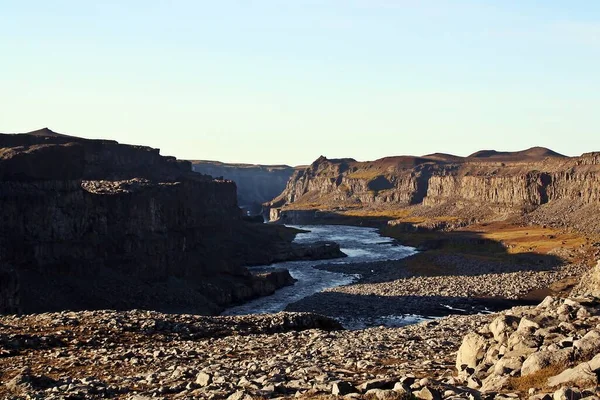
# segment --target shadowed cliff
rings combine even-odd
[[[38,312],[54,310],[107,308],[116,309],[145,308],[172,312],[217,313],[225,306],[270,293],[282,286],[293,282],[286,270],[265,276],[252,276],[243,265],[262,264],[302,256],[334,256],[334,254],[320,254],[319,249],[300,249],[290,243],[296,233],[289,229],[245,222],[237,205],[236,185],[232,182],[192,172],[190,162],[160,155],[159,150],[142,146],[123,145],[111,140],[89,140],[60,134],[45,129],[27,134],[0,135],[0,312]]]

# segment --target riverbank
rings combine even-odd
[[[391,316],[411,315],[436,316],[477,313],[503,310],[516,305],[534,304],[548,295],[565,296],[598,257],[598,244],[593,238],[565,230],[558,230],[541,226],[527,226],[505,223],[475,225],[452,231],[407,230],[404,226],[382,226],[379,232],[404,244],[419,248],[423,251],[402,260],[342,265],[328,264],[315,266],[328,271],[359,275],[359,279],[351,284],[328,289],[290,304],[285,310],[314,312],[341,319],[365,321],[367,325],[380,323]],[[393,324],[412,323],[411,318],[404,321],[394,319]]]
[[[334,260],[317,260],[285,262],[250,269],[254,272],[269,272],[280,268],[288,271],[296,280],[295,284],[282,289],[270,296],[260,298],[225,311],[225,315],[238,315],[262,313],[270,313],[283,311],[288,304],[332,287],[349,284],[355,280],[355,276],[342,269],[338,272],[330,272],[322,269],[314,268],[322,264],[327,264],[351,266],[357,263],[375,262],[385,260],[396,260],[404,258],[414,253],[414,249],[397,245],[393,239],[381,236],[375,228],[337,225],[317,225],[315,226],[300,226],[306,231],[296,236],[296,244],[302,246],[309,246],[316,242],[327,241],[335,241],[347,257]]]

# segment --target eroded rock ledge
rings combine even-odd
[[[436,154],[420,157],[404,156],[383,158],[375,161],[359,162],[352,159],[328,159],[322,156],[304,169],[297,169],[284,190],[277,198],[265,204],[264,215],[274,221],[302,223],[317,219],[325,222],[331,220],[332,214],[369,217],[384,216],[401,221],[424,220],[435,228],[455,228],[478,221],[505,219],[511,216],[531,215],[530,222],[571,227],[587,232],[600,231],[600,219],[596,217],[600,200],[600,166],[597,153],[586,153],[579,157],[565,157],[546,149],[534,148],[522,152],[502,153],[487,151],[464,157]]]

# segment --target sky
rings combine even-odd
[[[108,0],[98,1],[64,0],[0,0],[0,132],[26,132],[44,127],[75,136],[110,139],[160,148],[162,154],[182,158],[270,164],[308,164],[321,155],[369,160],[395,155],[441,152],[466,155],[481,149],[518,150],[541,145],[571,156],[600,149],[600,1],[569,0],[239,0]]]

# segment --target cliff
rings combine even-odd
[[[420,157],[389,157],[371,162],[358,162],[352,159],[330,160],[322,156],[304,170],[296,171],[281,194],[265,206],[272,209],[271,215],[275,220],[282,214],[289,215],[296,210],[326,210],[344,212],[355,210],[407,210],[404,214],[397,212],[396,215],[419,217],[425,216],[455,220],[459,223],[518,215],[531,215],[539,223],[576,224],[578,219],[568,220],[579,209],[596,208],[600,203],[600,158],[598,153],[588,153],[578,157],[566,157],[542,147],[513,153],[507,152],[482,151],[465,158],[441,153]],[[594,219],[579,224],[581,229],[600,230],[600,224]],[[565,215],[564,207],[573,209]]]
[[[216,177],[221,177],[236,183],[238,191],[238,203],[242,209],[252,215],[260,214],[262,203],[266,202],[272,199],[282,192],[285,187],[287,182],[295,170],[295,168],[285,165],[265,165],[243,164],[229,164],[216,161],[192,161],[192,167],[194,171],[209,175]]]
[[[320,257],[319,249],[300,249],[290,243],[295,234],[285,228],[245,222],[237,205],[236,188],[233,182],[192,172],[189,162],[161,156],[158,149],[120,144],[115,141],[82,139],[58,134],[46,129],[28,134],[0,135],[0,278],[0,312],[39,312],[68,309],[119,309],[142,308],[176,312],[215,313],[227,305],[270,293],[280,286],[293,283],[287,271],[265,276],[252,276],[243,265],[261,264],[309,253]]]

